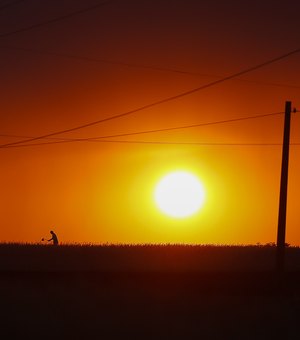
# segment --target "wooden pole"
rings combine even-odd
[[[291,102],[287,101],[285,105],[284,135],[283,138],[282,159],[280,192],[279,207],[278,224],[277,241],[276,264],[277,270],[280,274],[284,272],[285,264],[285,244],[286,222],[287,200],[288,178],[289,149],[290,139],[290,131],[291,109]]]

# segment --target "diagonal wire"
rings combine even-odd
[[[107,143],[112,142],[132,143],[149,144],[184,144],[191,145],[189,144],[204,145],[220,145],[217,143],[207,143],[189,142],[185,143],[167,142],[160,142],[132,141],[110,141],[105,139],[109,138],[120,137],[138,135],[152,133],[177,130],[194,128],[204,126],[215,125],[246,120],[266,117],[278,115],[284,112],[276,112],[278,113],[264,114],[237,118],[233,119],[210,122],[190,125],[152,130],[137,131],[137,132],[100,136],[96,137],[80,138],[67,138],[49,137],[44,139],[55,140],[50,142],[30,144],[23,144],[15,145],[15,147],[20,146],[34,146],[41,145],[58,144],[76,142],[103,142]],[[16,135],[4,134],[0,134],[0,136],[4,137],[23,138],[35,138],[33,137]],[[5,147],[8,148],[14,146],[14,145]]]
[[[245,117],[241,117],[230,119],[201,123],[185,125],[174,127],[163,128],[157,129],[145,130],[133,132],[114,134],[94,137],[78,138],[69,138],[49,137],[44,138],[46,139],[51,139],[51,140],[72,142],[81,141],[90,141],[109,138],[113,138],[138,135],[155,133],[172,131],[188,129],[207,126],[236,122],[248,120],[261,118],[284,114],[284,112],[277,112],[275,113],[271,113],[255,115]],[[1,137],[25,138],[30,139],[36,138],[31,136],[18,135],[4,134],[0,134]],[[33,144],[28,144],[31,145]]]
[[[37,54],[47,55],[60,58],[65,58],[74,60],[78,60],[86,62],[102,63],[106,64],[113,65],[123,66],[131,68],[136,68],[150,70],[167,72],[200,77],[205,77],[222,78],[225,76],[223,75],[209,74],[197,72],[193,72],[181,70],[173,68],[147,65],[115,61],[110,60],[91,57],[74,55],[74,54],[56,52],[38,49],[27,48],[8,45],[0,45],[0,49],[6,49],[27,52]],[[239,78],[236,78],[237,81],[269,86],[295,88],[299,90],[300,86],[287,84],[269,82]]]
[[[100,136],[92,138],[86,138],[87,140],[90,139],[99,139],[112,138],[129,136],[145,134],[164,132],[169,131],[173,131],[200,127],[207,126],[216,125],[235,122],[254,119],[279,115],[283,114],[285,112],[275,112],[277,113],[272,113],[256,115],[246,117],[242,117],[224,120],[215,121],[211,122],[201,123],[186,125],[182,126],[165,128],[148,130],[134,132],[128,133],[123,133],[111,135]]]
[[[112,0],[108,0],[86,8],[69,13],[52,19],[35,24],[9,32],[0,34],[0,38],[7,37],[18,33],[30,31],[30,30],[41,27],[45,25],[57,22],[82,14],[99,8],[112,2]]]
[[[168,97],[134,109],[118,114],[105,118],[67,129],[61,130],[29,139],[26,139],[10,143],[0,145],[0,149],[1,148],[12,145],[16,145],[29,142],[34,141],[53,136],[74,131],[75,131],[109,121],[121,118],[162,104],[173,101],[192,94],[200,91],[214,86],[224,82],[242,75],[256,70],[269,65],[283,59],[300,52],[300,48],[299,48],[276,57],[251,67],[247,68],[243,70],[232,74],[223,78],[200,86],[173,96]]]

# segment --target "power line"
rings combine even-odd
[[[3,10],[10,7],[22,2],[27,1],[25,0],[15,0],[15,1],[5,4],[1,6],[0,5],[0,10]]]
[[[153,70],[160,71],[164,71],[182,74],[188,75],[199,76],[218,77],[222,77],[220,76],[210,75],[206,74],[184,71],[171,68],[139,64],[108,60],[91,57],[74,55],[74,54],[56,52],[38,49],[19,47],[8,45],[0,45],[0,48],[27,52],[40,54],[71,59],[83,61],[87,62],[104,63],[113,65],[117,65],[135,68],[140,68]]]
[[[274,113],[270,113],[266,114],[255,115],[244,117],[240,117],[231,119],[215,121],[210,122],[185,125],[174,127],[163,128],[157,129],[138,131],[135,132],[123,133],[107,135],[94,137],[80,138],[68,138],[48,137],[43,139],[51,139],[51,140],[76,142],[77,141],[90,141],[109,138],[114,138],[121,137],[138,135],[172,131],[202,127],[206,126],[237,122],[241,121],[261,118],[268,117],[283,114],[285,112],[278,112]],[[18,135],[4,134],[0,134],[1,137],[23,138],[30,139],[36,138],[31,136]],[[31,145],[33,144],[28,144]]]
[[[114,138],[118,137],[131,136],[145,134],[170,131],[183,129],[187,129],[199,127],[206,126],[221,124],[235,122],[273,116],[283,114],[283,112],[278,112],[276,113],[264,114],[225,120],[204,123],[175,127],[150,130],[139,131],[135,132],[118,134],[101,136],[96,137],[78,138],[67,138],[49,137],[44,139],[56,140],[55,141],[43,143],[20,144],[20,146],[29,146],[44,145],[65,143],[76,142],[100,142],[107,138]],[[4,134],[0,134],[0,136],[4,137],[23,138],[35,138],[33,137],[16,135]],[[182,143],[170,142],[166,142],[168,144],[182,144]],[[148,142],[153,143],[164,144],[165,142]],[[149,143],[145,142],[133,141],[136,143]],[[126,143],[131,143],[131,141],[120,141]],[[209,145],[219,145],[214,142],[213,144],[209,143]],[[185,144],[196,144],[194,143],[184,143]],[[5,148],[9,148],[13,145],[5,147]],[[109,142],[107,139],[103,142]],[[201,144],[205,145],[208,143],[201,143]],[[120,142],[119,140],[114,142]]]
[[[0,148],[3,147],[25,143],[38,140],[49,137],[82,129],[88,127],[96,125],[112,120],[121,118],[143,110],[151,108],[168,102],[173,101],[197,92],[224,82],[237,77],[244,74],[251,72],[286,58],[292,55],[300,52],[300,48],[299,48],[284,54],[261,63],[238,72],[230,75],[218,80],[205,84],[195,88],[167,98],[145,105],[135,109],[92,122],[81,125],[76,127],[58,131],[33,138],[0,145]]]
[[[96,137],[87,139],[95,139],[110,138],[121,137],[137,135],[154,133],[179,130],[188,129],[199,127],[229,123],[241,121],[254,119],[273,116],[282,114],[285,112],[275,112],[277,113],[273,113],[257,115],[252,116],[235,118],[231,119],[217,121],[202,123],[186,125],[182,126],[165,128],[148,130],[133,132],[129,133],[125,133],[110,135]]]
[[[74,55],[74,54],[61,53],[43,50],[37,49],[18,47],[14,46],[0,45],[0,48],[12,50],[22,51],[39,54],[65,58],[87,62],[102,63],[113,65],[123,66],[133,68],[137,68],[142,69],[159,71],[168,72],[186,75],[192,76],[211,77],[218,78],[222,78],[225,76],[223,75],[209,74],[197,72],[193,72],[175,69],[174,68],[162,67],[147,65],[108,60],[90,57]],[[237,81],[250,83],[268,86],[283,87],[300,89],[300,86],[287,84],[268,82],[253,80],[238,78],[236,78]]]
[[[18,33],[25,32],[29,31],[36,28],[41,27],[45,25],[53,23],[67,19],[77,15],[85,13],[99,8],[112,2],[112,0],[108,0],[108,1],[101,2],[100,4],[95,5],[79,10],[60,16],[35,24],[22,28],[9,32],[0,34],[0,38],[7,37]]]
[[[158,141],[139,141],[133,140],[135,141],[127,140],[94,140],[84,139],[82,140],[64,140],[48,142],[40,143],[25,144],[8,146],[7,149],[13,148],[28,147],[40,146],[58,144],[62,144],[74,142],[88,142],[101,143],[124,144],[130,144],[161,145],[196,146],[247,146],[251,147],[268,146],[282,146],[282,143],[223,143],[189,142],[180,142]],[[300,143],[290,143],[291,146],[300,146]]]

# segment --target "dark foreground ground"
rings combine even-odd
[[[229,253],[237,251],[240,255],[239,261],[247,260],[252,253],[256,261],[259,256],[264,257],[264,253],[257,255],[261,250],[252,246],[245,254],[239,249],[227,249],[228,259],[216,260],[224,266],[210,270],[201,267],[193,269],[186,263],[188,270],[184,270],[188,249],[179,254],[169,247],[171,259],[166,260],[156,248],[146,249],[152,255],[158,271],[152,262],[151,269],[122,270],[122,258],[126,255],[119,248],[114,257],[115,264],[119,262],[119,270],[108,271],[100,268],[69,270],[62,269],[62,264],[70,261],[71,250],[64,250],[70,257],[64,258],[62,249],[58,250],[37,248],[11,248],[9,253],[0,246],[0,256],[6,256],[5,267],[0,270],[1,339],[148,339],[300,339],[300,272],[296,270],[289,270],[282,283],[272,269],[255,270],[255,268],[237,269],[228,267],[234,258]],[[60,264],[56,269],[53,263],[50,271],[47,265],[42,268],[28,267],[24,270],[18,264],[38,256],[35,264],[49,261],[49,256],[56,256],[57,252],[61,252]],[[179,271],[172,266],[162,269],[159,263],[171,261],[173,256],[181,263]],[[220,249],[211,248],[206,255],[206,261],[212,261]],[[141,250],[133,247],[129,250],[138,254]],[[150,266],[151,256],[143,258],[148,260]],[[293,262],[298,259],[294,255]],[[10,259],[11,271],[8,265]]]

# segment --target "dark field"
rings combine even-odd
[[[268,246],[231,247],[166,245],[162,246],[63,246],[57,247],[33,245],[0,245],[1,339],[119,339],[123,338],[140,339],[300,339],[300,248],[287,248],[287,271],[283,280],[279,280],[274,270],[275,248]]]

